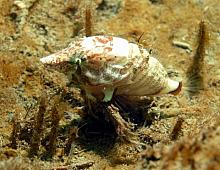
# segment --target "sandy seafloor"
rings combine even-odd
[[[97,0],[93,2],[72,0],[0,0],[0,148],[0,170],[31,169],[57,169],[61,170],[70,169],[119,169],[123,170],[138,169],[162,169],[209,170],[220,169],[220,47],[220,1],[216,0]],[[142,33],[144,33],[139,42],[148,49],[152,49],[158,59],[168,71],[169,75],[183,81],[183,89],[178,96],[165,95],[154,98],[154,104],[149,108],[145,110],[147,123],[137,127],[134,131],[136,135],[136,142],[130,143],[120,140],[111,128],[104,123],[86,119],[79,127],[77,123],[86,115],[83,113],[84,101],[77,86],[67,87],[68,80],[66,75],[55,70],[44,67],[39,59],[65,47],[77,36],[85,36],[84,17],[86,3],[91,6],[92,16],[92,33],[96,35],[101,34],[119,36],[136,43]],[[192,65],[198,45],[198,39],[199,25],[202,20],[205,24],[207,36],[206,40],[202,75],[204,88],[192,96],[188,93],[187,80],[187,72]],[[174,41],[187,43],[187,49],[173,45]],[[61,96],[59,90],[65,89],[66,93]],[[77,133],[80,128],[84,129],[83,133]],[[31,155],[30,151],[35,152],[35,156]],[[56,124],[56,116],[59,121]],[[34,146],[33,140],[37,141]]]

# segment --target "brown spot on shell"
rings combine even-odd
[[[87,58],[88,63],[94,66],[94,69],[96,67],[100,67],[102,62],[99,61],[104,61],[105,57],[104,59],[103,56],[99,54],[90,54],[92,55],[88,55]]]
[[[101,57],[101,55],[96,53],[95,54],[91,54],[87,56],[87,58],[89,62],[92,61],[99,61]]]
[[[112,51],[112,48],[110,47],[105,47],[104,50],[104,52],[108,52]]]
[[[109,41],[112,41],[113,39],[113,37],[111,36],[109,36],[107,37]]]
[[[109,37],[101,37],[103,38],[99,37],[95,37],[95,39],[99,42],[103,44],[107,44],[108,42],[113,40],[112,36],[111,38]]]

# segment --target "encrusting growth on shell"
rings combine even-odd
[[[92,36],[77,39],[71,43],[68,47],[54,54],[41,58],[40,61],[45,64],[55,65],[59,65],[62,63],[68,63],[74,65],[75,76],[78,77],[81,86],[86,92],[88,97],[94,100],[96,99],[100,99],[105,102],[111,101],[113,95],[134,96],[152,96],[169,93],[175,93],[175,91],[179,91],[181,87],[181,83],[170,79],[168,76],[166,71],[159,61],[155,58],[144,48],[136,44],[128,42],[127,40],[118,37],[108,36]]]

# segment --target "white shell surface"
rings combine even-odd
[[[112,38],[107,37],[103,37],[93,36],[95,37],[90,37],[84,38],[81,44],[85,51],[89,51],[91,52],[87,55],[94,54],[101,54],[101,55],[105,54],[109,56],[114,56],[121,57],[123,58],[128,56],[129,54],[129,43],[127,40],[117,37],[110,37]]]
[[[64,62],[72,62],[79,65],[81,71],[81,75],[76,75],[87,81],[85,82],[81,82],[86,91],[96,96],[105,94],[104,101],[109,101],[114,91],[116,90],[115,94],[119,95],[136,96],[144,96],[168,93],[177,89],[179,85],[179,82],[174,81],[169,78],[166,71],[156,58],[152,57],[147,50],[133,43],[130,43],[126,40],[118,37],[106,36],[91,36],[93,37],[88,37],[77,39],[71,43],[68,47],[56,53],[41,59],[41,62],[48,64],[58,64]],[[110,94],[110,97],[106,96]]]

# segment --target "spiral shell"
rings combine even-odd
[[[134,96],[153,96],[173,92],[180,88],[181,83],[170,79],[168,76],[166,71],[156,58],[155,58],[144,48],[136,44],[128,42],[127,40],[118,37],[106,36],[93,36],[77,39],[74,41],[66,48],[54,54],[41,58],[40,61],[45,64],[50,64],[54,65],[64,63],[71,63],[76,66],[76,69],[80,69],[80,72],[75,72],[76,76],[83,80],[80,82],[81,86],[87,93],[88,97],[92,98],[101,99],[106,102],[111,100],[114,92],[114,95]]]

